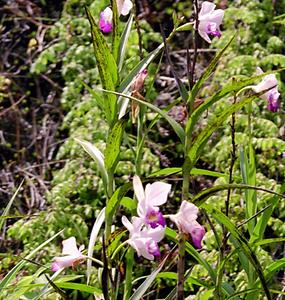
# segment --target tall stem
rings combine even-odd
[[[177,290],[177,294],[176,299],[179,300],[183,300],[184,298],[184,293],[185,269],[185,237],[184,233],[180,232],[179,235],[179,254],[178,267],[177,265],[178,271],[178,277]]]

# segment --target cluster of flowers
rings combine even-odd
[[[220,38],[222,34],[220,28],[224,15],[224,10],[220,9],[216,9],[216,4],[206,1],[202,3],[201,9],[198,15],[198,24],[197,29],[199,34],[203,39],[209,43],[211,43],[210,35],[211,36]],[[262,81],[257,86],[253,86],[253,90],[257,93],[267,90],[267,92],[260,96],[263,99],[268,103],[267,108],[273,112],[277,112],[279,105],[278,101],[280,94],[277,85],[278,83],[275,75],[271,74],[264,77]],[[111,8],[107,7],[104,11],[101,12],[99,25],[102,32],[107,33],[111,32],[113,27],[112,21],[113,17],[113,13]],[[129,14],[133,6],[131,0],[117,0],[117,4],[119,16],[121,15],[125,16]],[[258,74],[263,74],[262,70],[259,68],[257,69]],[[196,20],[193,25],[196,27]]]
[[[145,190],[139,177],[135,175],[133,179],[133,185],[135,194],[138,201],[137,210],[138,217],[132,217],[131,223],[124,215],[122,218],[122,222],[129,232],[128,244],[136,250],[138,256],[142,256],[152,261],[155,257],[160,257],[160,250],[158,244],[163,238],[165,233],[166,223],[165,218],[159,209],[159,205],[165,204],[172,185],[162,182],[155,182],[151,184],[147,184]],[[176,224],[180,232],[191,238],[193,245],[199,249],[202,247],[201,243],[205,233],[205,229],[197,222],[198,212],[198,208],[193,204],[186,201],[183,201],[178,212],[168,217]],[[51,269],[55,272],[59,270],[70,266],[74,267],[86,258],[82,253],[83,247],[77,248],[75,237],[63,241],[63,248],[62,253],[64,256],[55,257]]]
[[[165,204],[172,185],[162,182],[155,182],[151,184],[146,184],[145,192],[139,176],[134,176],[133,181],[134,192],[138,201],[137,211],[138,217],[132,217],[132,223],[124,216],[122,218],[122,222],[131,234],[128,242],[137,252],[138,256],[142,256],[150,260],[154,260],[154,256],[160,256],[160,252],[158,244],[163,238],[165,233],[166,223],[164,216],[159,210],[159,206]],[[186,201],[183,201],[177,214],[173,215],[169,215],[169,217],[177,226],[180,232],[190,236],[193,243],[196,248],[201,248],[201,242],[205,234],[204,228],[196,221],[198,213],[198,208],[193,204]]]

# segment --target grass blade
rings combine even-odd
[[[6,218],[4,217],[7,217],[10,209],[17,195],[23,184],[24,180],[22,180],[22,181],[17,189],[8,203],[3,212],[0,219],[0,231],[1,231],[4,224]]]

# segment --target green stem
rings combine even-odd
[[[179,235],[179,256],[177,269],[178,273],[177,293],[176,299],[179,300],[183,300],[184,298],[184,293],[185,269],[185,234],[182,232],[180,232]]]
[[[124,289],[124,295],[123,300],[127,300],[130,298],[132,290],[132,278],[134,259],[134,252],[133,248],[129,248],[125,257],[126,259],[126,273]]]

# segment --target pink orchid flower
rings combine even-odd
[[[137,252],[138,256],[142,256],[149,260],[153,260],[155,256],[158,257],[160,256],[160,252],[159,248],[158,243],[163,239],[165,231],[165,227],[160,225],[155,228],[147,227],[144,226],[143,219],[136,217],[132,217],[132,223],[123,215],[122,220],[123,225],[127,228],[130,233],[130,236],[128,242]]]
[[[158,207],[163,204],[167,201],[168,194],[171,188],[171,185],[163,182],[155,182],[151,184],[147,184],[144,192],[142,183],[139,177],[135,175],[133,179],[133,185],[135,194],[137,198],[138,202],[137,212],[139,217],[143,219],[146,225],[150,225],[153,229],[154,228],[160,225],[163,226],[167,226],[164,218]]]
[[[133,4],[131,0],[117,0],[117,4],[118,10],[119,15],[123,15],[124,16],[128,15],[133,6]]]
[[[183,201],[179,209],[178,213],[174,215],[170,215],[170,219],[175,223],[179,230],[179,231],[191,236],[191,239],[195,247],[199,249],[202,248],[201,242],[205,234],[205,230],[196,220],[198,216],[198,208],[193,204],[187,201]]]
[[[278,91],[278,82],[275,75],[274,74],[271,74],[264,76],[261,82],[253,87],[253,90],[257,93],[259,93],[266,90],[269,90],[259,97],[267,101],[268,105],[269,106],[267,106],[270,111],[275,112],[278,110],[279,105],[278,101],[280,94]],[[262,69],[258,67],[257,70],[258,75],[264,74],[263,73]]]
[[[82,251],[84,248],[84,246],[80,246],[79,250],[76,245],[76,241],[75,237],[71,237],[61,242],[63,246],[62,253],[65,256],[55,257],[51,268],[53,272],[59,271],[58,270],[72,266],[73,267],[77,266],[77,265],[85,259],[85,256],[82,255]]]
[[[113,13],[111,8],[109,7],[108,6],[105,10],[100,13],[100,19],[99,24],[100,30],[104,33],[108,33],[112,31],[113,26],[112,21],[113,23]]]
[[[201,37],[209,43],[211,43],[211,40],[209,36],[214,36],[220,38],[221,36],[220,26],[222,22],[222,20],[224,16],[224,10],[220,9],[215,10],[216,5],[213,3],[206,1],[202,2],[202,6],[198,16],[199,23],[198,26],[198,31]]]

